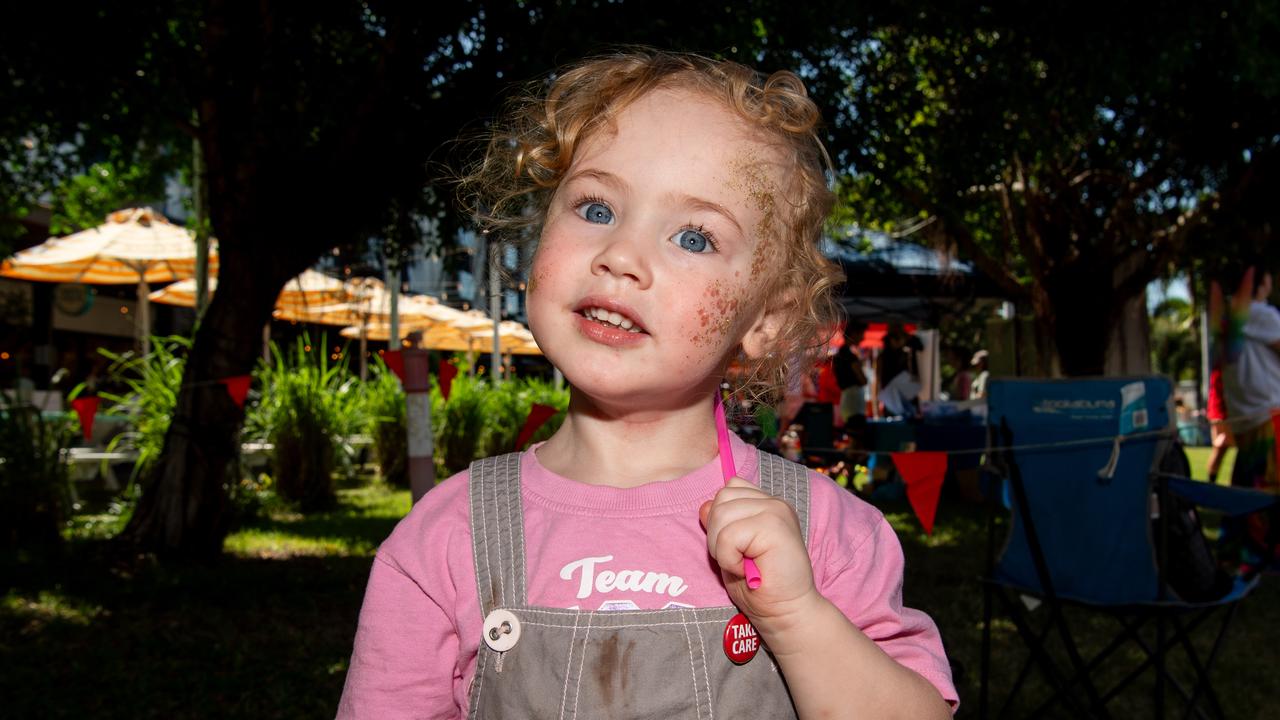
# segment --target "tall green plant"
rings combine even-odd
[[[0,548],[5,554],[47,551],[61,545],[60,526],[69,501],[68,470],[60,455],[70,441],[70,422],[64,414],[56,417],[42,415],[38,408],[11,400],[7,394],[0,392]]]
[[[131,483],[151,470],[161,454],[181,383],[187,355],[192,345],[192,339],[181,336],[170,336],[165,338],[154,338],[149,355],[137,356],[131,352],[119,354],[103,349],[98,351],[113,362],[108,371],[112,384],[125,386],[123,393],[100,392],[98,396],[112,403],[109,412],[129,417],[129,429],[112,439],[108,449],[130,450],[138,454],[131,477]]]
[[[459,375],[453,382],[450,397],[446,403],[437,388],[433,386],[432,411],[436,450],[436,472],[438,477],[446,477],[464,469],[475,459],[512,451],[532,404],[539,403],[564,410],[568,405],[568,389],[557,389],[549,382],[531,378],[518,378],[495,384],[470,376]],[[546,423],[533,437],[534,442],[548,438],[558,427],[564,414],[558,414]]]
[[[381,476],[386,482],[399,487],[408,487],[407,460],[406,397],[399,380],[379,358],[370,382],[366,383],[365,391],[368,425],[367,431],[373,442],[374,453],[378,462]]]
[[[365,427],[365,407],[360,395],[358,381],[348,370],[345,352],[341,360],[331,361],[324,338],[315,348],[307,336],[297,339],[291,351],[285,354],[274,342],[271,347],[272,362],[261,364],[256,372],[260,393],[258,401],[246,414],[245,431],[248,437],[268,440],[273,446],[273,474],[277,491],[284,498],[298,503],[303,512],[331,508],[335,499],[333,472],[338,468],[350,472],[356,450],[345,440]]]

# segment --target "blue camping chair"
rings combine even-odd
[[[1161,462],[1172,448],[1184,459],[1170,420],[1170,383],[1163,377],[1065,380],[992,380],[988,391],[988,423],[993,449],[988,460],[1003,480],[1009,534],[999,557],[995,558],[995,515],[990,526],[988,571],[985,580],[982,674],[979,714],[988,718],[992,604],[998,599],[1030,651],[998,715],[1007,716],[1033,668],[1042,672],[1052,692],[1026,717],[1044,717],[1054,706],[1065,705],[1075,717],[1110,717],[1106,704],[1150,668],[1155,673],[1154,717],[1163,717],[1166,684],[1184,698],[1187,716],[1206,717],[1202,699],[1214,716],[1223,716],[1209,673],[1236,605],[1258,582],[1219,577],[1225,585],[1210,598],[1187,599],[1170,584],[1171,571],[1185,561],[1186,549],[1170,541],[1171,521],[1153,520],[1161,508],[1171,518],[1194,504],[1237,516],[1274,504],[1276,497],[1260,492],[1219,487],[1161,471]],[[1115,640],[1087,659],[1063,610],[1066,605],[1089,608],[1112,616],[1118,624]],[[1100,687],[1094,673],[1128,643],[1141,649],[1143,660],[1111,687]],[[1190,633],[1221,609],[1222,621],[1209,654],[1201,659],[1190,641]],[[1189,687],[1168,669],[1165,657],[1172,651],[1185,651],[1194,676]],[[1042,601],[1034,612],[1023,597]],[[1054,654],[1048,646],[1054,638],[1062,648]],[[1196,525],[1194,539],[1207,549]]]

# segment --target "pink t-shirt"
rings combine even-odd
[[[723,486],[718,458],[683,478],[627,489],[585,484],[551,473],[538,462],[535,448],[523,453],[521,468],[529,605],[588,610],[651,609],[731,605],[717,569],[709,557],[697,509]],[[471,543],[467,475],[464,471],[437,486],[419,500],[379,549],[373,562],[338,718],[455,718],[465,716],[483,623],[478,598]],[[958,702],[938,630],[927,614],[902,606],[903,555],[896,536],[879,511],[817,473],[811,473],[809,547],[817,588],[891,657],[928,679],[953,706]],[[756,449],[732,438],[740,477],[757,483]]]

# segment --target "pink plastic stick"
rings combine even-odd
[[[737,474],[732,454],[723,402],[718,391],[714,399],[714,407],[719,449],[719,454],[724,480],[726,484]],[[758,589],[762,583],[762,578],[753,559],[749,557],[744,557],[744,572],[747,584],[750,589]]]

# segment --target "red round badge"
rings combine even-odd
[[[728,658],[736,664],[742,665],[750,661],[756,654],[760,647],[760,639],[756,630],[744,614],[738,613],[727,623],[723,637],[723,647]]]

